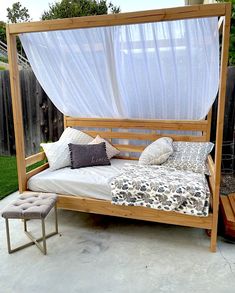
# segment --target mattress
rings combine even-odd
[[[169,168],[161,166],[136,166],[139,161],[115,159],[111,159],[111,166],[98,166],[75,169],[69,167],[53,171],[47,169],[31,177],[28,182],[28,189],[37,192],[49,192],[67,195],[81,196],[99,199],[108,200],[114,204],[142,206],[164,210],[170,210],[191,215],[204,216],[208,216],[209,204],[209,197],[210,195],[207,181],[204,174],[196,173],[189,171],[180,171],[173,168]],[[152,190],[148,190],[151,186]],[[146,193],[142,191],[146,189]]]
[[[49,168],[31,177],[28,182],[28,189],[32,191],[41,192],[52,192],[62,194],[76,195],[107,200],[111,200],[111,190],[110,183],[115,176],[119,175],[121,170],[125,163],[137,164],[139,161],[135,161],[116,159],[111,159],[111,166],[99,166],[82,168],[78,169],[64,168],[57,170],[51,172]]]

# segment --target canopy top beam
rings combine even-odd
[[[208,4],[188,6],[179,7],[164,9],[153,10],[134,12],[114,14],[104,15],[90,16],[69,18],[52,20],[32,22],[12,24],[8,24],[8,30],[9,34],[14,35],[24,33],[41,32],[45,32],[59,30],[63,30],[85,28],[103,27],[107,26],[124,25],[142,23],[156,22],[163,21],[170,21],[182,19],[200,18],[207,17],[222,16],[226,14],[226,5],[229,4],[221,3],[216,4]]]

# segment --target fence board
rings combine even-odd
[[[22,97],[23,119],[25,134],[25,141],[26,155],[28,156],[39,151],[41,142],[52,141],[57,141],[63,130],[63,115],[60,113],[49,99],[37,80],[32,70],[20,70],[20,76]],[[5,71],[0,71],[0,155],[15,155],[15,147],[14,134],[12,110],[10,90],[9,73],[6,69]]]

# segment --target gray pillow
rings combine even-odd
[[[110,162],[107,156],[105,142],[102,142],[102,143],[90,145],[73,144],[69,144],[70,155],[71,161],[71,168],[74,169],[84,167],[95,166],[106,165],[110,165]]]

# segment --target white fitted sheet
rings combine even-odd
[[[32,191],[43,192],[51,192],[63,194],[76,195],[108,200],[111,200],[111,189],[109,184],[113,177],[119,175],[121,170],[125,163],[137,164],[139,161],[115,159],[111,159],[111,166],[99,166],[82,168],[78,169],[64,168],[54,171],[50,171],[50,169],[47,169],[31,177],[28,182],[28,189]]]

